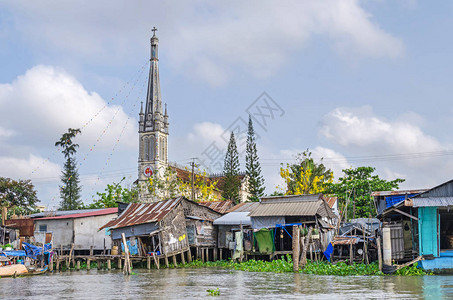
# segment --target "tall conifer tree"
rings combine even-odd
[[[83,204],[80,198],[80,194],[81,190],[78,170],[76,166],[76,160],[74,156],[79,146],[78,144],[73,143],[72,139],[81,132],[80,129],[75,129],[69,128],[67,133],[63,134],[59,141],[55,142],[55,146],[62,148],[62,152],[66,160],[64,166],[61,177],[62,183],[60,187],[60,195],[61,199],[60,206],[60,210],[73,210],[80,209]]]
[[[236,143],[233,131],[231,135],[224,161],[224,170],[225,182],[222,195],[223,198],[232,200],[236,203],[239,202],[239,191],[240,187],[239,172],[239,157]]]
[[[249,194],[248,199],[251,201],[259,201],[259,198],[263,196],[264,192],[264,180],[261,174],[261,169],[257,153],[256,142],[256,138],[251,117],[249,114],[248,133],[247,137],[246,154],[246,173],[248,180],[248,190]]]

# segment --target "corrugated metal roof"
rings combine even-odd
[[[198,202],[198,204],[208,207],[222,214],[226,213],[234,204],[233,205],[233,201],[229,200],[225,200],[223,201],[208,201]]]
[[[321,203],[324,201],[322,200],[315,201],[292,202],[270,203],[260,203],[250,214],[251,217],[274,216],[313,216],[317,213]]]
[[[432,206],[442,207],[453,206],[453,197],[413,197],[415,198],[411,198],[412,206],[415,207],[430,207],[428,206],[434,207]]]
[[[322,194],[305,194],[301,195],[291,195],[279,196],[265,197],[261,198],[261,203],[279,203],[283,201],[284,202],[291,202],[312,201],[316,201],[322,198]]]
[[[254,209],[259,205],[259,202],[242,202],[231,208],[226,212],[250,212]]]
[[[79,213],[66,215],[51,217],[39,218],[35,218],[35,220],[48,220],[61,219],[78,218],[96,216],[111,214],[114,214],[118,212],[118,208],[116,207],[114,208],[110,208],[102,209],[94,211],[86,212]]]
[[[230,212],[223,216],[215,220],[214,220],[213,224],[216,225],[240,225],[242,222],[242,225],[246,226],[247,225],[251,225],[251,218],[248,216],[249,212]]]
[[[125,211],[116,219],[109,222],[100,228],[101,229],[108,227],[113,228],[118,228],[130,226],[139,224],[157,222],[161,220],[173,209],[183,200],[182,196],[177,198],[151,203],[133,203],[129,204]]]
[[[86,209],[82,210],[78,210],[58,211],[46,211],[29,215],[28,217],[32,218],[51,217],[67,215],[83,213],[89,212],[93,212],[102,210],[104,209]]]
[[[324,217],[337,218],[321,195],[323,194],[309,194],[307,195],[297,195],[273,197],[269,197],[263,198],[257,207],[250,212],[249,216],[254,217],[277,216],[313,216],[317,214]]]

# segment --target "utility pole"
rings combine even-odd
[[[195,159],[198,159],[196,158],[191,158],[192,160],[191,164],[190,162],[192,168],[191,179],[192,183],[191,181],[191,200],[194,201],[195,201],[195,197],[194,182],[194,171],[195,163]]]
[[[356,191],[354,187],[353,192],[353,219],[355,219],[356,209],[356,201],[355,203],[356,197]]]

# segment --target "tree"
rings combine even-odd
[[[233,131],[231,134],[224,161],[224,170],[225,182],[222,195],[223,198],[231,200],[236,203],[239,201],[239,191],[240,187],[239,172],[239,157],[236,143]]]
[[[137,202],[138,194],[138,190],[135,185],[130,188],[121,187],[121,183],[125,180],[124,176],[121,181],[117,183],[108,184],[104,193],[97,192],[98,199],[94,202],[84,207],[91,209],[98,208],[104,208],[119,207],[117,202],[121,202],[128,203]]]
[[[327,184],[333,181],[333,172],[325,167],[321,158],[321,163],[316,163],[307,148],[307,150],[297,155],[296,163],[286,165],[286,169],[282,166],[280,169],[280,175],[285,180],[286,188],[285,195],[314,194],[323,192]]]
[[[36,205],[39,201],[35,190],[33,185],[30,180],[18,180],[18,181],[8,178],[0,177],[0,205],[3,209],[2,210],[2,220],[6,219],[7,210],[17,208],[22,212],[27,213],[31,213],[36,209]]]
[[[148,179],[148,191],[155,200],[165,200],[177,197],[178,196],[183,196],[187,198],[191,198],[192,186],[192,177],[187,181],[177,177],[176,171],[172,167],[167,167],[163,177],[156,173]],[[218,180],[210,179],[207,175],[206,171],[201,172],[197,171],[194,175],[194,179],[195,201],[213,201],[218,199],[214,194],[214,192],[217,188]]]
[[[72,210],[81,208],[84,205],[80,199],[80,194],[81,190],[78,171],[76,164],[75,154],[79,145],[74,143],[73,140],[77,134],[81,133],[80,129],[75,129],[69,128],[67,133],[63,134],[59,141],[55,142],[55,146],[61,148],[66,160],[63,169],[61,178],[62,184],[60,187],[60,196],[62,200],[60,203],[60,210]]]
[[[348,211],[344,219],[359,218],[364,218],[376,215],[376,211],[371,194],[373,191],[387,191],[395,189],[398,189],[399,184],[406,180],[397,178],[397,179],[390,181],[382,179],[377,175],[372,175],[376,169],[373,167],[359,167],[354,169],[352,168],[342,170],[345,175],[339,179],[337,183],[330,183],[326,189],[326,193],[332,194],[338,197],[340,211]]]
[[[176,173],[171,167],[167,167],[164,172],[163,176],[162,176],[156,172],[148,179],[148,186],[147,186],[149,194],[156,200],[165,200],[174,198],[179,195],[179,185],[180,183],[177,177]]]
[[[256,142],[255,134],[251,117],[249,114],[248,133],[247,137],[246,154],[246,174],[248,181],[248,191],[250,194],[248,198],[251,201],[259,201],[259,198],[264,195],[264,180],[261,174],[261,169],[257,153]]]

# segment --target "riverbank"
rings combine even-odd
[[[226,261],[206,262],[202,262],[198,260],[182,265],[178,267],[189,268],[216,267],[252,272],[267,272],[280,273],[293,272],[293,265],[291,257],[287,255],[287,257],[271,261],[253,260],[249,260],[241,263],[230,260]],[[298,272],[305,274],[322,275],[351,276],[382,276],[387,275],[380,271],[377,263],[366,264],[360,263],[355,263],[351,265],[341,262],[334,264],[325,261],[319,262],[312,262],[308,261],[306,266]],[[417,264],[403,268],[395,272],[392,276],[397,275],[410,276],[433,275],[420,268],[417,268]]]

